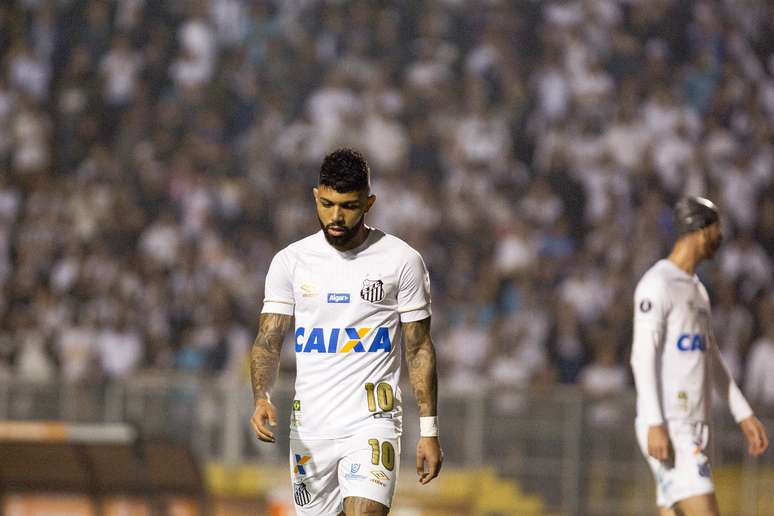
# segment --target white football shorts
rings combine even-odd
[[[674,464],[665,464],[647,454],[647,436],[648,426],[640,423],[635,423],[638,442],[655,478],[657,495],[657,505],[663,507],[671,507],[678,502],[685,499],[714,492],[714,487],[707,450],[709,438],[709,428],[706,423],[694,422],[668,421],[667,427],[675,456]]]
[[[363,433],[341,439],[291,439],[289,459],[294,502],[297,514],[305,516],[336,516],[343,510],[343,499],[349,497],[361,497],[376,501],[390,508],[397,483],[400,453],[400,438],[386,437],[375,432]]]

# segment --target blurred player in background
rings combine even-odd
[[[718,510],[707,452],[711,411],[711,381],[719,393],[729,404],[731,412],[743,431],[751,456],[761,455],[769,445],[766,432],[730,375],[722,359],[711,330],[709,296],[694,270],[702,260],[711,258],[720,246],[722,238],[716,205],[698,196],[680,199],[675,208],[674,217],[678,238],[668,258],[660,260],[645,273],[635,291],[634,333],[631,360],[637,391],[637,408],[636,431],[640,446],[654,474],[657,487],[657,503],[661,515],[717,515]]]
[[[398,386],[401,360],[397,334],[400,327],[412,386],[419,406],[421,436],[417,446],[416,465],[420,483],[425,484],[438,475],[442,461],[437,422],[437,380],[435,352],[430,333],[431,314],[428,273],[420,255],[402,240],[365,225],[364,218],[376,199],[370,192],[370,170],[364,158],[353,150],[341,149],[326,156],[321,166],[318,187],[313,190],[321,231],[294,243],[276,254],[267,273],[264,304],[257,337],[251,350],[251,375],[256,409],[250,421],[260,441],[276,441],[268,425],[276,425],[276,411],[268,396],[277,374],[281,345],[295,317],[295,346],[297,370],[290,429],[290,465],[297,513],[304,515],[387,515],[397,482],[402,424],[401,394]]]

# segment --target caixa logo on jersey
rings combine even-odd
[[[317,327],[312,328],[298,327],[295,333],[295,352],[300,353],[346,353],[350,352],[361,353],[367,352],[372,353],[381,351],[390,352],[392,348],[390,335],[387,327],[369,328],[332,328],[328,329]]]
[[[677,347],[679,351],[685,352],[698,351],[702,352],[706,351],[706,344],[704,336],[700,334],[681,334],[677,341]]]

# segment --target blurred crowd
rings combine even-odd
[[[632,386],[628,368],[634,284],[651,264],[666,254],[673,240],[670,206],[682,194],[706,195],[722,207],[725,244],[716,259],[699,270],[712,296],[717,340],[734,374],[754,402],[774,405],[774,286],[774,31],[774,2],[750,0],[742,10],[731,0],[561,0],[551,1],[443,0],[400,2],[198,0],[169,2],[140,0],[20,0],[0,6],[0,375],[39,380],[59,377],[73,381],[118,378],[152,369],[242,375],[261,305],[265,272],[275,251],[318,229],[311,192],[322,156],[341,145],[357,148],[370,160],[377,202],[368,223],[403,238],[422,253],[431,271],[435,338],[443,378],[451,385],[544,386],[574,382],[599,399]]]

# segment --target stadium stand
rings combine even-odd
[[[547,445],[523,414],[568,427],[586,425],[595,438],[580,447],[602,463],[606,479],[631,443],[616,430],[628,425],[630,412],[610,399],[626,399],[632,383],[627,367],[634,282],[671,242],[670,204],[683,192],[711,196],[724,214],[725,247],[716,260],[699,271],[713,298],[713,321],[723,355],[761,414],[774,416],[774,343],[772,269],[774,232],[774,4],[768,1],[700,0],[439,1],[383,2],[194,0],[177,2],[71,0],[0,3],[0,419],[60,418],[84,422],[144,421],[144,432],[184,435],[196,451],[209,450],[220,435],[246,435],[219,427],[227,394],[198,385],[198,379],[242,383],[269,258],[285,244],[316,229],[310,191],[321,155],[343,144],[360,148],[373,164],[377,202],[370,223],[409,241],[425,257],[433,280],[434,324],[443,382],[455,422],[478,385],[492,390],[480,412],[486,421],[509,420],[508,427],[492,430],[503,450],[472,445],[456,432],[447,437],[469,452],[458,463],[485,456],[553,509],[563,488],[585,500],[588,461],[566,481],[542,482],[514,465],[553,456],[557,444],[576,442],[559,429]],[[730,438],[721,445],[722,462],[741,465]],[[206,457],[250,457],[226,443]],[[627,467],[602,498],[626,492]],[[580,408],[577,419],[556,417],[558,407]],[[292,353],[283,356],[283,370],[292,370]],[[576,402],[564,383],[587,398]],[[186,426],[169,428],[166,417]]]

